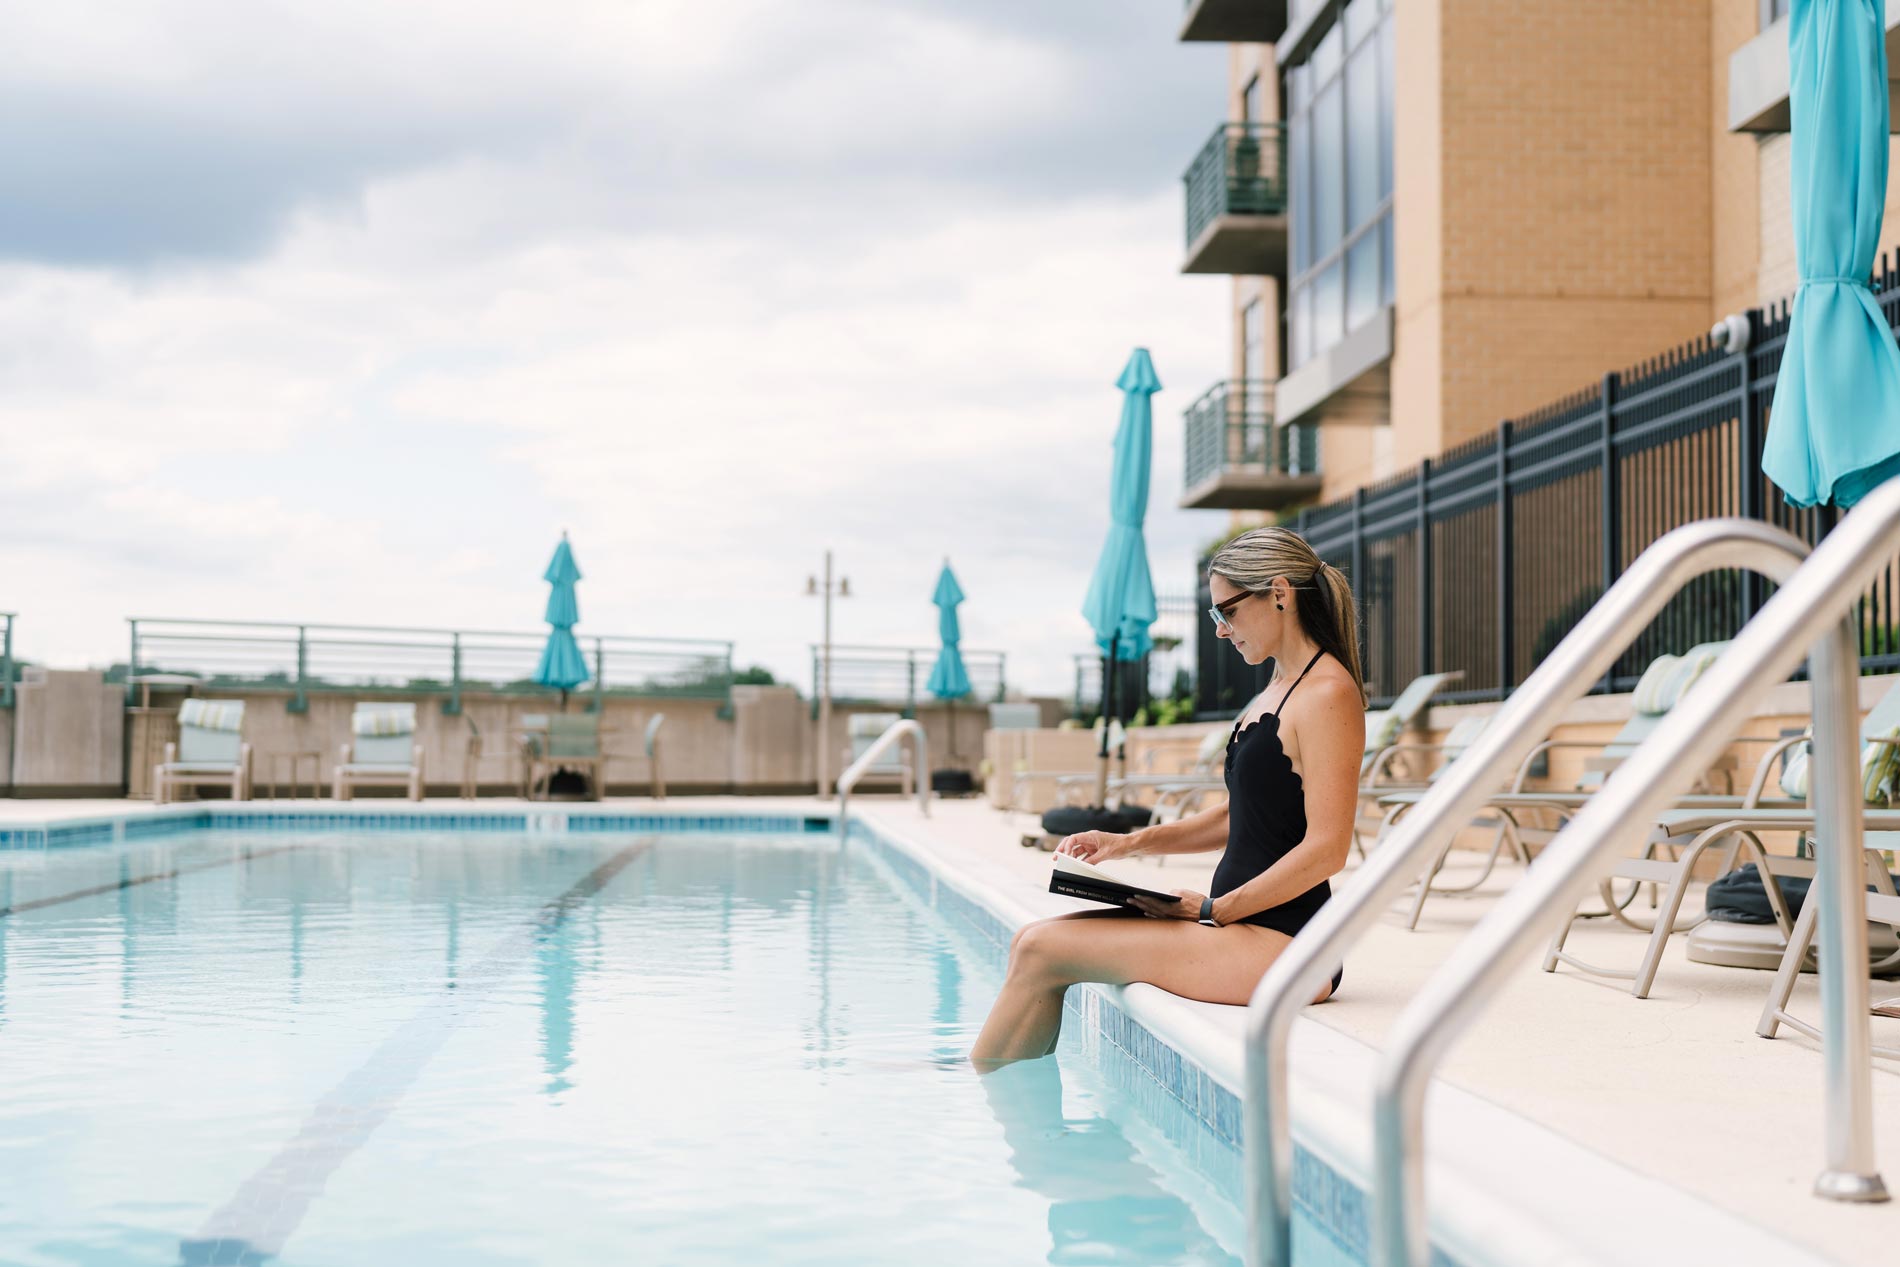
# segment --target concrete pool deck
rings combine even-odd
[[[1621,983],[1525,963],[1446,1060],[1427,1118],[1435,1239],[1443,1205],[1492,1206],[1485,1226],[1467,1225],[1455,1239],[1526,1247],[1520,1262],[1888,1262],[1900,1238],[1900,1203],[1848,1207],[1808,1195],[1821,1156],[1822,1068],[1816,1045],[1789,1030],[1771,1043],[1753,1032],[1771,974],[1689,963],[1680,937],[1673,939],[1650,999],[1635,1000]],[[1521,872],[1505,866],[1469,898],[1433,900],[1415,932],[1393,919],[1375,928],[1347,960],[1347,982],[1338,999],[1308,1010],[1294,1040],[1292,1094],[1296,1133],[1312,1149],[1314,1130],[1345,1142],[1334,1162],[1346,1174],[1363,1174],[1364,1114],[1374,1050],[1412,994]],[[1023,917],[1082,906],[1046,893],[1049,857],[1017,843],[1034,819],[999,812],[980,800],[935,801],[928,817],[892,797],[858,797],[851,811],[874,829],[901,838]],[[1186,1035],[1212,1075],[1232,1086],[1239,1070],[1242,1009],[1181,1001],[1146,986],[1124,991],[1129,1012],[1172,1042]],[[828,813],[836,803],[808,798],[643,798],[601,802],[602,809],[677,814]],[[1900,1191],[1900,1063],[1875,1061],[1876,1148],[1890,1187]],[[0,826],[151,813],[145,801],[0,801]],[[1592,961],[1635,965],[1644,939],[1626,927],[1587,920],[1572,934],[1570,948]],[[1115,869],[1156,887],[1205,889],[1216,855],[1165,861],[1124,860]],[[492,811],[524,803],[491,799],[478,802],[357,800],[357,810]],[[1804,977],[1794,999],[1797,1014],[1816,1014],[1815,979]],[[1900,1021],[1875,1019],[1875,1041],[1900,1045]],[[332,802],[256,802],[260,810],[333,809]],[[1900,982],[1875,983],[1876,998],[1900,994]]]

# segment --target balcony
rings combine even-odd
[[[1287,257],[1287,168],[1284,124],[1277,123],[1227,123],[1216,130],[1184,176],[1187,258],[1181,269],[1186,273],[1285,277]]]
[[[1280,37],[1287,25],[1288,7],[1286,0],[1185,0],[1183,21],[1178,37],[1182,42],[1272,43]]]
[[[1185,411],[1186,439],[1183,494],[1178,504],[1183,509],[1279,510],[1318,497],[1321,488],[1317,430],[1308,426],[1276,426],[1273,416],[1274,385],[1261,381],[1230,381],[1218,383]]]

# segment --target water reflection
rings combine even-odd
[[[1139,1157],[1116,1123],[1102,1116],[1064,1117],[1059,1063],[1053,1058],[1018,1061],[980,1076],[987,1100],[1002,1128],[1019,1184],[1049,1199],[1048,1225],[1052,1243],[1046,1259],[1051,1264],[1236,1264],[1236,1260],[1215,1241],[1186,1202],[1163,1187],[1156,1171]]]

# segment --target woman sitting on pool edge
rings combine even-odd
[[[1228,741],[1225,771],[1228,802],[1174,822],[1124,834],[1090,831],[1064,838],[1058,850],[1092,863],[1141,855],[1200,853],[1225,848],[1208,895],[1177,889],[1174,904],[1136,898],[1140,912],[1114,907],[1042,919],[1026,925],[1013,938],[1006,979],[969,1056],[980,1070],[1053,1053],[1059,1036],[1064,993],[1071,984],[1147,982],[1189,999],[1245,1006],[1266,970],[1330,896],[1329,878],[1341,871],[1348,857],[1364,738],[1364,688],[1357,650],[1355,605],[1346,578],[1289,529],[1268,526],[1243,533],[1209,561],[1212,620],[1249,665],[1274,660],[1274,680],[1248,705]],[[1342,979],[1337,973],[1315,1002],[1329,998]]]

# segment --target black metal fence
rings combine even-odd
[[[1700,338],[1479,436],[1399,476],[1360,489],[1347,499],[1303,510],[1289,522],[1327,561],[1347,572],[1360,606],[1364,668],[1374,703],[1386,702],[1421,672],[1463,670],[1463,678],[1440,697],[1455,701],[1498,700],[1524,679],[1640,552],[1669,530],[1702,518],[1737,515],[1771,522],[1812,544],[1834,526],[1834,508],[1794,509],[1762,474],[1759,460],[1788,323],[1788,301],[1750,311],[1746,349],[1732,352]],[[1595,690],[1629,691],[1654,656],[1734,636],[1771,592],[1767,581],[1751,573],[1709,573],[1686,588],[1641,635]],[[1248,667],[1204,625],[1200,634],[1197,715],[1231,717],[1264,683],[1263,673]],[[1900,560],[1896,560],[1860,600],[1863,673],[1900,669]],[[1900,325],[1900,259],[1889,257],[1873,277],[1875,294],[1890,325]]]

